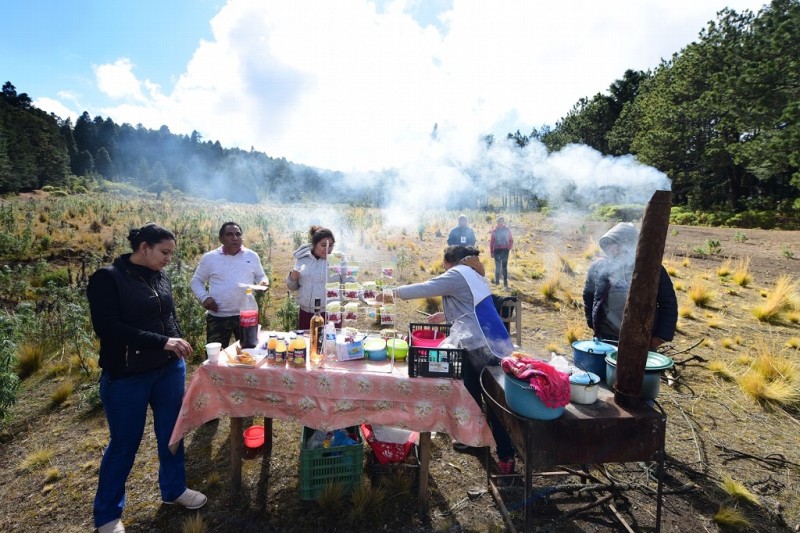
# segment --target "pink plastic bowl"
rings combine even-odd
[[[412,332],[412,346],[419,347],[437,347],[442,343],[446,336],[443,332],[431,329],[420,329]]]
[[[243,434],[245,446],[249,448],[257,448],[263,445],[265,441],[265,430],[263,425],[255,425],[244,430]]]

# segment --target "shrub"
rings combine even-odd
[[[42,366],[44,354],[44,348],[42,344],[38,342],[25,342],[18,347],[17,352],[17,361],[16,372],[22,380],[38,371]]]

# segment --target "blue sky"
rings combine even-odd
[[[468,158],[472,139],[489,132],[498,135],[554,123],[580,98],[602,92],[628,68],[649,70],[696,38],[700,30],[723,8],[759,10],[763,2],[751,0],[562,0],[553,3],[534,0],[118,0],[30,0],[4,3],[0,27],[0,77],[28,94],[39,108],[73,119],[83,112],[156,129],[166,124],[175,134],[198,131],[206,138],[307,164],[347,171],[373,170],[388,167],[423,167],[438,158]],[[429,145],[433,123],[449,146]]]

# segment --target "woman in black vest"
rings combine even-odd
[[[183,444],[174,455],[168,450],[168,443],[181,406],[185,382],[185,367],[184,358],[192,354],[192,346],[182,338],[171,293],[171,283],[163,271],[171,260],[177,242],[173,233],[151,222],[137,230],[131,230],[128,237],[133,252],[116,258],[111,266],[101,268],[91,276],[87,290],[94,330],[100,340],[100,395],[109,427],[110,441],[104,453],[99,472],[99,481],[94,503],[94,523],[100,533],[121,533],[125,531],[120,519],[125,501],[125,483],[133,465],[144,430],[148,404],[152,410],[159,457],[159,483],[162,501],[167,504],[177,504],[193,510],[202,507],[208,499],[202,494],[187,488]]]

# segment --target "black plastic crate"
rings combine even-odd
[[[460,378],[462,374],[462,363],[464,356],[464,350],[455,348],[421,347],[413,346],[412,332],[425,329],[430,330],[437,330],[449,336],[450,324],[412,323],[409,326],[409,334],[408,373],[410,377]]]

